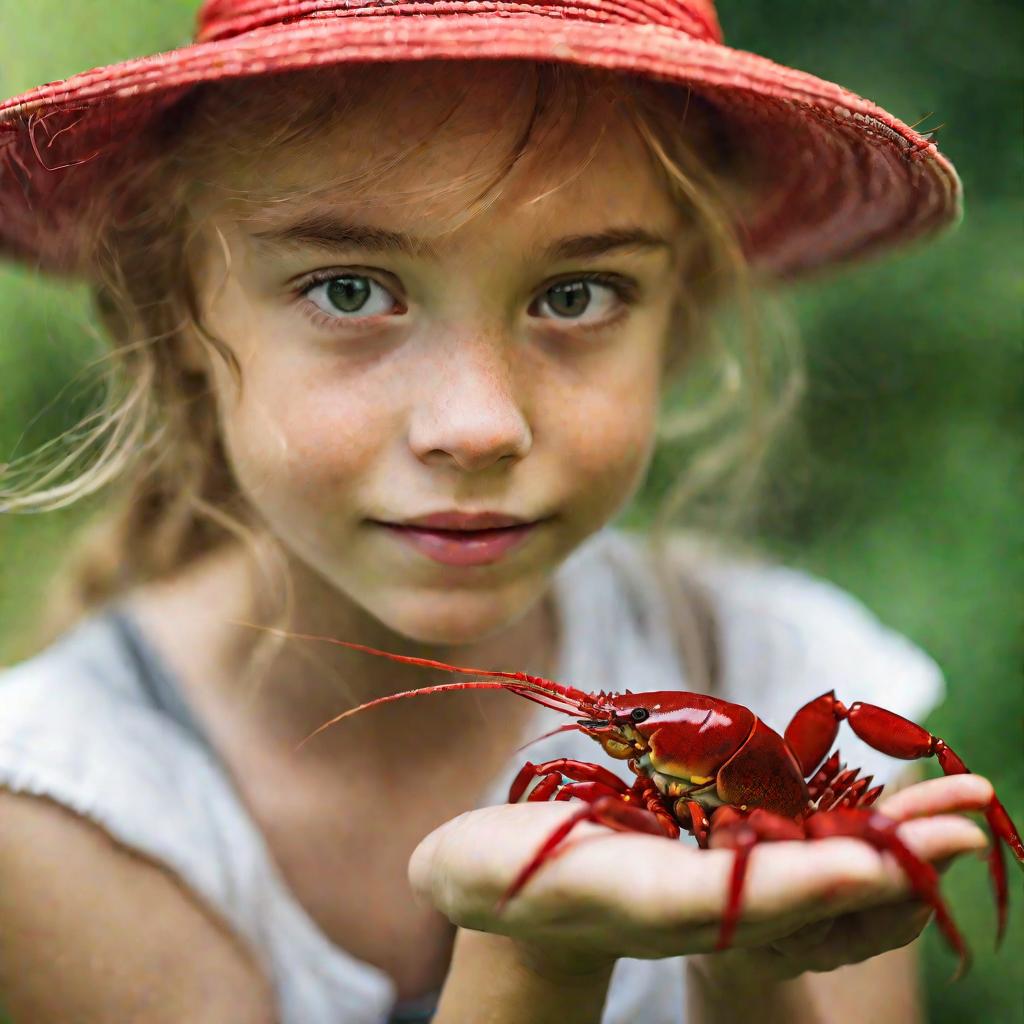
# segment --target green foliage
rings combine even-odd
[[[937,139],[965,181],[966,215],[961,228],[938,241],[792,289],[788,297],[807,349],[811,385],[796,431],[776,460],[767,500],[757,515],[758,541],[780,557],[837,581],[935,656],[948,676],[948,699],[929,722],[979,772],[992,778],[1016,821],[1024,820],[1022,641],[1018,626],[1023,536],[1020,504],[1022,405],[1019,401],[1022,277],[1020,182],[1024,168],[1018,66],[1024,34],[1024,10],[1007,0],[973,0],[968,4],[880,0],[775,0],[771,4],[718,0],[728,43],[843,83],[927,131],[942,123]],[[82,291],[9,269],[0,271],[0,461],[74,425],[93,392],[74,380],[97,350],[86,330]],[[83,68],[185,42],[197,3],[185,0],[146,4],[47,0],[0,0],[0,95]],[[1010,879],[1014,906],[1006,945],[998,957],[991,952],[994,918],[982,864],[968,863],[952,870],[944,886],[976,956],[974,973],[956,987],[945,984],[954,962],[930,930],[925,975],[931,1021],[1024,1021],[1024,904],[1016,878]],[[0,520],[0,661],[22,655],[48,573],[75,514]],[[662,455],[633,516],[642,522],[676,466]]]

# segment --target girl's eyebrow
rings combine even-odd
[[[353,223],[329,214],[313,214],[289,223],[247,234],[258,248],[315,248],[332,251],[358,249],[370,251],[399,253],[412,257],[439,261],[442,255],[434,244],[424,239],[370,225]],[[566,236],[547,245],[540,254],[543,259],[556,260],[588,258],[623,249],[653,250],[662,249],[672,250],[673,244],[668,238],[639,226],[624,226],[593,233]]]

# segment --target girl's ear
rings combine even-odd
[[[178,333],[178,354],[183,368],[188,372],[210,379],[212,371],[212,361],[216,354],[231,363],[224,345],[218,341],[207,325],[207,305],[209,298],[201,293],[197,280],[200,276],[208,282],[213,274],[221,275],[220,280],[225,283],[230,272],[231,256],[227,241],[219,228],[215,226],[213,239],[205,232],[198,232],[186,242],[182,271],[185,281],[185,296],[187,315]],[[224,262],[218,265],[222,257]]]
[[[198,329],[194,315],[183,327],[179,335],[178,354],[182,368],[191,375],[208,377],[210,369],[210,361],[207,348],[200,336],[201,327]]]
[[[174,352],[179,365],[183,371],[192,376],[209,378],[211,371],[211,346],[216,344],[213,338],[209,336],[205,323],[205,310],[195,285],[192,274],[186,268],[184,292],[185,307],[174,341]]]
[[[193,315],[182,327],[176,338],[175,352],[181,372],[192,380],[195,385],[205,390],[214,388],[217,372],[224,369],[238,386],[241,381],[241,370],[235,354],[229,347],[207,328],[201,319]]]

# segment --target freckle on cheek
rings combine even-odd
[[[580,454],[582,464],[597,469],[606,469],[610,466],[634,462],[642,458],[648,449],[653,428],[645,416],[638,415],[635,420],[623,426],[620,414],[614,420],[594,419],[580,426],[586,428],[579,436],[574,449]]]
[[[357,415],[341,415],[337,409],[322,416],[305,412],[282,425],[280,430],[289,439],[282,468],[287,474],[293,486],[309,488],[340,483],[365,472],[380,455],[379,445],[374,439],[382,435]]]

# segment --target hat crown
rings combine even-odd
[[[722,43],[722,35],[712,0],[546,0],[540,3],[533,0],[207,0],[198,12],[196,41],[203,43],[240,36],[253,31],[291,24],[341,17],[391,16],[468,17],[475,16],[528,17],[545,16],[565,21],[580,20],[602,23],[661,26],[711,43]]]

